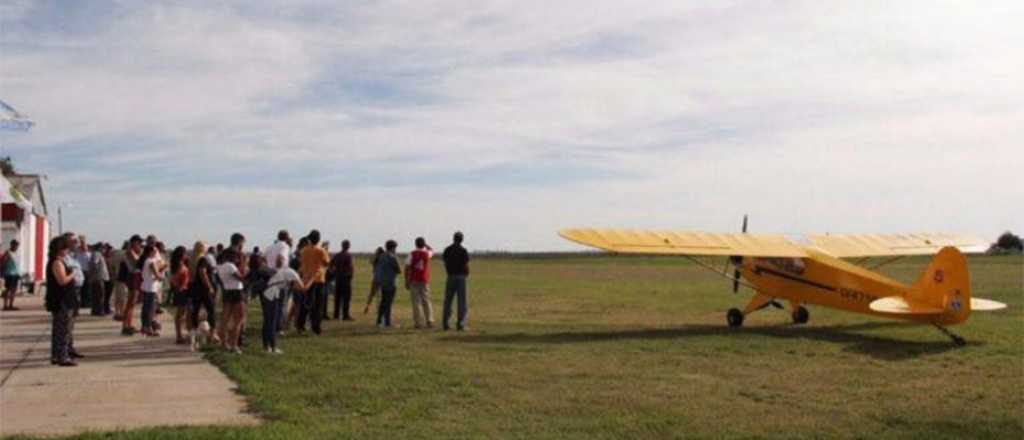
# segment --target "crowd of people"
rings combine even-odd
[[[51,239],[46,273],[45,307],[52,315],[51,364],[75,367],[77,358],[85,357],[74,348],[74,325],[80,309],[89,308],[93,316],[110,316],[121,323],[122,336],[160,337],[162,329],[156,315],[164,312],[164,307],[173,308],[176,344],[194,344],[201,336],[231,352],[242,354],[248,302],[258,299],[263,317],[261,333],[263,350],[271,354],[282,354],[276,339],[293,328],[296,334],[305,336],[307,325],[315,336],[323,332],[323,320],[331,320],[327,304],[333,291],[333,320],[351,321],[352,286],[356,271],[349,240],[342,241],[340,251],[332,255],[316,229],[294,243],[288,231],[281,230],[275,242],[262,251],[257,247],[246,253],[246,238],[240,233],[231,234],[229,245],[210,246],[199,240],[190,250],[181,245],[170,251],[154,236],[132,235],[118,251],[106,243],[87,244],[85,237],[67,232]],[[430,288],[433,249],[420,236],[402,266],[397,255],[398,243],[391,239],[375,251],[370,262],[371,288],[363,311],[366,315],[377,299],[376,325],[382,329],[392,328],[392,307],[396,296],[399,276],[404,274],[404,285],[409,292],[415,329],[435,327]],[[462,245],[463,235],[457,231],[442,256],[447,274],[442,319],[443,330],[450,330],[451,309],[457,303],[455,329],[465,331],[468,317],[467,280],[469,273],[469,254]],[[14,288],[8,280],[4,294],[4,310],[13,310]],[[6,281],[10,254],[18,249],[14,241],[5,256],[0,259]]]

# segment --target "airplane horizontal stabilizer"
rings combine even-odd
[[[909,303],[905,298],[898,296],[892,296],[876,300],[870,303],[869,307],[874,311],[882,313],[909,315],[936,315],[943,314],[944,309],[925,305]]]
[[[971,297],[971,311],[992,311],[999,310],[1007,308],[1007,305],[1003,303],[991,300],[979,298],[975,298]]]

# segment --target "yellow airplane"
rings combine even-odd
[[[809,321],[809,311],[803,306],[809,304],[933,325],[959,345],[966,344],[963,338],[950,332],[946,326],[965,322],[972,311],[1001,310],[1007,306],[999,302],[972,297],[965,253],[981,253],[988,247],[984,241],[973,237],[947,234],[825,234],[794,237],[780,234],[746,234],[747,219],[744,215],[742,234],[611,229],[565,229],[558,234],[568,240],[615,253],[683,256],[732,280],[734,293],[742,283],[756,292],[744,309],[731,308],[727,314],[728,326],[740,327],[746,316],[768,306],[783,308],[775,299],[788,300],[793,321],[800,325]],[[928,268],[913,285],[907,285],[870,270],[906,256],[935,254]],[[727,267],[722,270],[696,258],[698,256],[727,256],[735,271],[730,277]],[[873,257],[888,257],[885,261],[869,267],[858,265]]]

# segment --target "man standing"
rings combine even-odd
[[[266,259],[271,268],[278,270],[282,269],[287,266],[287,261],[290,255],[292,241],[287,230],[280,230],[277,235],[277,240],[271,245],[266,248]],[[282,255],[284,256],[284,264],[278,267],[279,260],[277,256]]]
[[[410,292],[414,324],[415,328],[422,328],[425,324],[428,329],[433,327],[433,315],[429,288],[430,270],[430,263],[433,253],[432,248],[426,244],[424,238],[418,236],[415,240],[416,249],[409,254],[406,263],[405,279],[407,288]]]
[[[352,292],[352,284],[354,273],[353,259],[349,251],[350,247],[350,240],[343,240],[341,244],[341,251],[333,257],[331,264],[335,277],[335,288],[334,319],[339,319],[339,315],[344,321],[354,321],[350,314],[350,307]]]
[[[271,245],[267,247],[266,253],[267,261],[271,268],[279,271],[288,267],[288,263],[291,253],[292,240],[287,230],[280,230],[277,235],[277,240]],[[283,332],[284,326],[292,294],[290,289],[282,289],[281,294],[276,303],[278,308],[276,328],[275,332]]]
[[[2,258],[2,272],[5,283],[3,295],[3,310],[8,311],[20,310],[13,305],[20,281],[21,276],[18,264],[18,256],[17,252],[20,244],[17,240],[12,240],[7,252],[5,252]]]
[[[90,290],[91,302],[91,315],[96,316],[103,316],[105,313],[104,301],[106,288],[106,283],[110,280],[109,272],[106,261],[103,255],[103,243],[96,243],[91,248],[90,258],[88,263],[87,270],[88,289]]]
[[[83,272],[83,285],[78,287],[79,300],[78,304],[80,309],[91,305],[91,298],[95,295],[89,290],[92,286],[91,281],[88,276],[89,274],[85,272],[89,269],[92,256],[87,245],[85,236],[81,235],[76,238],[75,246],[72,253],[73,258],[77,261],[79,269]],[[76,283],[79,281],[76,275]],[[78,316],[76,311],[75,316]]]
[[[108,263],[114,283],[113,290],[113,320],[120,321],[124,318],[122,315],[127,298],[128,293],[129,275],[126,266],[126,256],[129,246],[128,241],[124,241],[120,250],[113,251]]]
[[[83,307],[83,301],[85,294],[82,292],[85,285],[85,275],[82,266],[79,261],[79,253],[81,253],[79,238],[70,232],[64,234],[69,245],[69,249],[74,250],[75,254],[69,253],[64,257],[64,264],[67,269],[73,273],[73,282],[68,291],[74,298],[74,304],[72,316],[76,318],[79,314],[79,308]]]
[[[456,327],[459,332],[465,330],[468,312],[467,293],[467,280],[469,273],[469,256],[467,250],[462,246],[463,236],[462,232],[454,232],[453,243],[444,250],[443,255],[447,276],[443,308],[443,329],[446,331],[450,329],[449,324],[453,297],[457,296],[457,320]]]
[[[374,276],[379,284],[381,297],[378,307],[377,320],[377,324],[379,328],[389,328],[392,326],[391,319],[391,309],[397,289],[395,283],[395,278],[402,272],[396,256],[397,244],[394,240],[388,240],[385,245],[386,251],[377,258],[374,269]],[[372,298],[372,291],[371,296],[368,300],[368,306]]]
[[[307,291],[307,298],[304,305],[300,309],[296,327],[303,333],[307,316],[310,318],[312,330],[317,335],[321,334],[322,311],[324,310],[323,301],[326,301],[324,288],[326,277],[326,269],[330,263],[330,258],[327,252],[320,244],[320,231],[313,229],[308,236],[309,244],[302,250],[300,272],[303,279],[303,284],[308,284],[312,279],[312,284]]]

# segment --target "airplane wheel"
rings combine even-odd
[[[733,308],[728,311],[727,316],[727,322],[730,327],[738,327],[742,326],[744,319],[744,315],[738,308]]]
[[[806,324],[809,320],[809,314],[808,310],[804,307],[800,306],[792,313],[792,317],[795,324]]]

